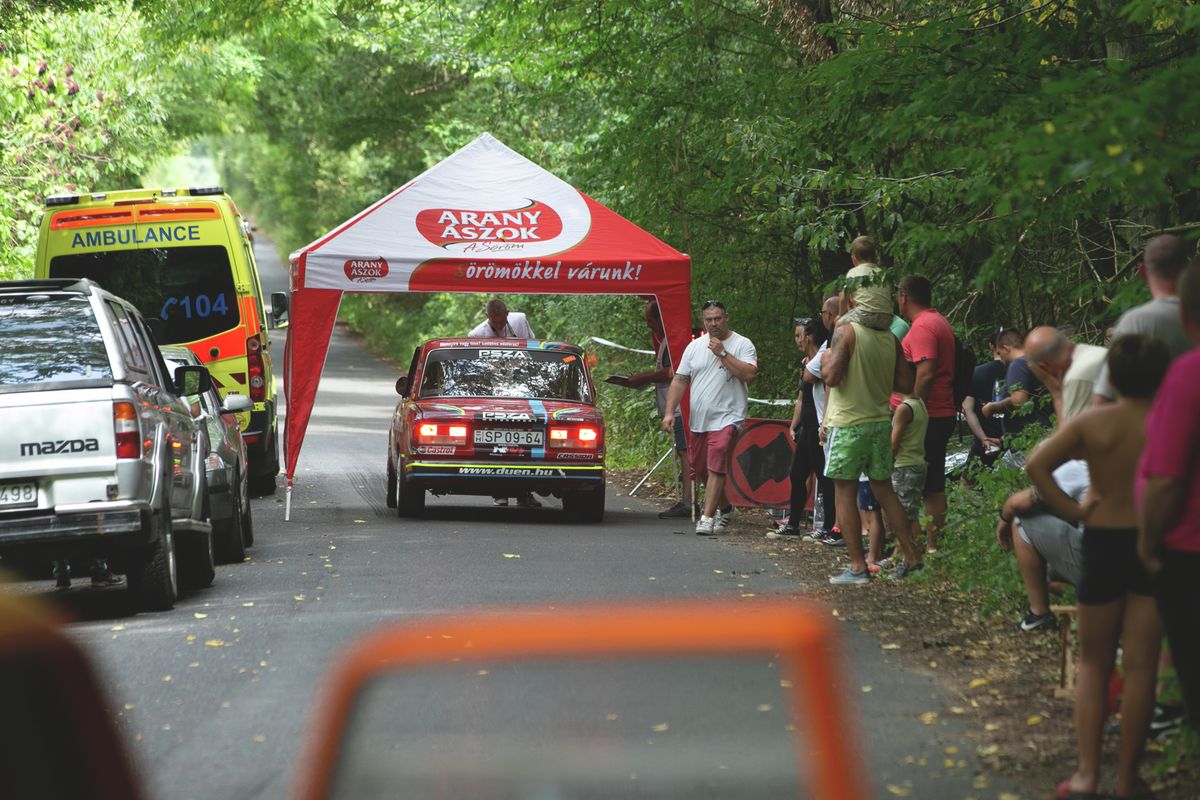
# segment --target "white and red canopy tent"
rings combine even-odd
[[[286,400],[285,451],[288,499],[341,298],[344,293],[413,292],[460,292],[496,294],[607,294],[656,296],[672,358],[676,365],[690,339],[690,259],[485,133],[452,155],[291,256],[291,294],[289,330],[284,371]]]

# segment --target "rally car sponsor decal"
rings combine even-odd
[[[596,456],[594,453],[582,453],[565,452],[556,454],[559,460],[595,460]]]
[[[429,446],[419,446],[414,449],[417,453],[425,455],[453,455],[456,449],[454,446],[442,445],[431,445]]]
[[[564,477],[565,473],[561,470],[552,468],[517,467],[459,466],[457,474],[466,475],[497,476],[559,477]]]
[[[449,413],[453,413],[457,416],[466,416],[466,411],[461,407],[453,405],[441,403],[427,403],[423,406],[432,410],[436,410]]]
[[[485,421],[518,422],[533,422],[537,420],[531,412],[489,412],[485,411],[478,414],[478,419]]]
[[[523,359],[527,359],[531,358],[528,351],[523,349],[480,349],[478,355],[479,360],[502,360],[516,358]]]

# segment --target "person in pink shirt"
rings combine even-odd
[[[950,324],[932,305],[932,289],[930,281],[920,274],[905,276],[899,283],[897,297],[899,314],[912,325],[902,341],[903,357],[917,368],[913,394],[923,399],[928,413],[928,423],[924,444],[925,459],[927,467],[924,489],[924,509],[930,520],[926,534],[926,550],[931,553],[936,551],[946,515],[945,464],[947,445],[956,423],[956,408],[953,390],[955,359],[954,335]],[[901,400],[893,394],[891,406],[894,410]]]
[[[1193,348],[1173,361],[1151,408],[1146,425],[1146,442],[1137,473],[1136,495],[1139,525],[1138,554],[1154,579],[1156,602],[1166,631],[1190,724],[1200,730],[1200,624],[1200,581],[1195,580],[1200,571],[1200,385],[1200,263],[1195,262],[1186,269],[1179,284],[1180,308],[1183,326]]]

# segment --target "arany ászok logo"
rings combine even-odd
[[[362,283],[370,283],[387,276],[389,270],[387,262],[383,257],[369,259],[349,259],[344,264],[344,271],[347,278],[353,282]]]
[[[480,210],[436,208],[422,210],[417,214],[416,225],[423,237],[440,248],[455,244],[486,243],[520,244],[549,241],[560,235],[563,228],[561,217],[552,207],[531,198],[528,205],[519,208],[498,210]]]

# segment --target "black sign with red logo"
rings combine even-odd
[[[787,507],[790,501],[790,471],[794,448],[789,431],[789,421],[778,419],[747,419],[730,449],[726,489],[727,497],[733,505],[742,507],[753,506],[773,508]]]

